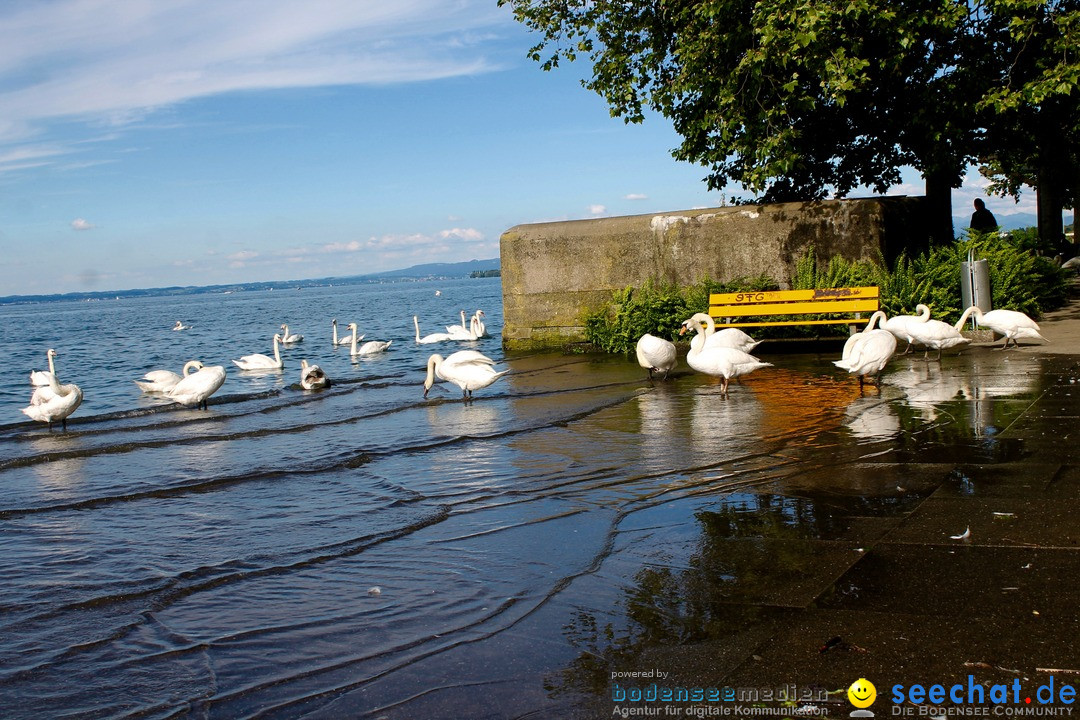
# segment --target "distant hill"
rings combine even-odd
[[[499,258],[452,263],[428,263],[402,269],[370,274],[297,280],[271,281],[204,286],[179,286],[113,291],[78,292],[50,295],[21,295],[0,297],[0,304],[70,300],[91,300],[124,297],[162,296],[263,290],[274,288],[317,287],[331,284],[338,285],[403,281],[413,279],[467,278],[475,271],[499,270],[500,266]]]

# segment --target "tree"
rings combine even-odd
[[[952,239],[951,188],[959,186],[966,166],[987,152],[989,120],[999,111],[994,101],[980,102],[1000,83],[1003,28],[1009,27],[1013,6],[1045,6],[1050,0],[852,0],[831,3],[791,0],[499,0],[541,37],[529,54],[547,69],[582,55],[592,61],[592,76],[582,84],[606,98],[613,116],[640,123],[648,107],[670,119],[683,140],[673,156],[708,167],[707,184],[714,190],[734,181],[768,201],[819,199],[831,192],[842,197],[861,184],[882,192],[899,182],[900,168],[912,165],[924,175],[933,237],[942,241]]]

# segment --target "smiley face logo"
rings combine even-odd
[[[851,685],[848,689],[848,698],[852,705],[858,708],[867,708],[876,700],[876,688],[872,683],[864,678],[860,678]]]

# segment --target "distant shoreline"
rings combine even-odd
[[[472,274],[499,271],[499,258],[484,260],[475,260],[458,263],[439,263],[419,265],[403,269],[365,275],[279,281],[266,281],[200,286],[175,286],[121,290],[87,291],[40,295],[13,295],[0,297],[0,305],[31,304],[68,301],[93,301],[143,297],[179,296],[216,293],[223,294],[345,285],[408,282],[421,282],[450,279],[466,279],[483,276]]]

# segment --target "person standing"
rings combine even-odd
[[[998,226],[996,219],[992,212],[985,207],[984,201],[980,198],[976,198],[974,201],[975,212],[971,215],[970,230],[980,232],[987,232],[995,230]]]

